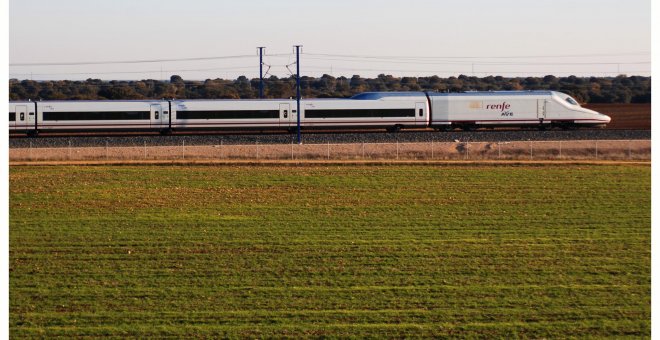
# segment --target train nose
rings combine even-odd
[[[607,115],[593,110],[585,109],[583,109],[587,112],[596,116],[599,121],[602,121],[602,125],[607,124],[611,122],[611,117]]]

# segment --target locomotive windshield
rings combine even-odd
[[[566,101],[572,105],[576,105],[579,106],[579,104],[571,97],[569,96],[565,98]]]

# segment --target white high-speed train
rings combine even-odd
[[[347,99],[303,99],[300,106],[300,124],[303,129],[380,128],[396,131],[402,128],[419,128],[428,127],[440,130],[462,129],[467,130],[483,127],[535,127],[541,129],[556,127],[567,129],[585,126],[603,126],[612,120],[608,116],[582,107],[572,98],[564,93],[552,91],[497,91],[493,92],[442,93],[424,92],[371,92],[359,94]],[[292,130],[296,128],[298,116],[296,101],[291,99],[275,100],[138,100],[9,102],[9,132],[21,132],[36,136],[40,132],[133,131],[159,131],[163,133],[180,130],[244,130],[248,129],[269,130],[279,129]]]

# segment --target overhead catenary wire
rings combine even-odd
[[[642,73],[650,73],[650,69],[632,69],[633,65],[651,65],[650,61],[645,60],[625,61],[595,60],[590,62],[566,60],[559,61],[527,60],[513,61],[517,59],[567,58],[592,58],[596,57],[611,58],[625,56],[647,56],[650,52],[637,52],[598,54],[544,55],[510,56],[416,56],[361,55],[314,53],[302,53],[306,59],[315,60],[321,63],[333,61],[345,62],[344,66],[335,64],[323,65],[306,64],[304,71],[324,71],[328,70],[356,72],[412,73],[409,76],[418,76],[422,73],[448,75],[469,74],[473,75],[520,74],[555,74],[594,75]],[[229,66],[198,68],[179,68],[167,69],[88,72],[33,72],[11,72],[10,76],[46,77],[72,75],[98,75],[145,74],[191,72],[228,71],[224,77],[229,79],[229,73],[233,76],[253,66]],[[247,58],[254,58],[254,55],[230,55],[226,56],[112,61],[67,62],[63,63],[14,63],[9,66],[16,71],[18,67],[31,67],[48,66],[73,67],[89,65],[157,63],[172,62],[217,61]],[[274,76],[273,69],[284,68],[290,76],[294,73],[289,67],[296,64],[291,62],[293,53],[270,53],[263,56],[275,59],[288,58],[288,64],[265,62],[263,66],[267,66],[266,75]],[[526,71],[526,66],[576,66],[575,71],[565,67],[552,71],[543,71],[544,67]],[[388,65],[429,65],[423,69],[402,69],[406,67],[388,67]],[[598,70],[592,69],[586,70],[582,67],[591,66],[616,66],[616,71],[604,69]],[[373,67],[350,68],[350,64],[369,62]],[[460,68],[467,65],[472,66],[471,70]],[[443,69],[439,69],[434,66],[447,66]],[[469,60],[460,61],[460,57]]]
[[[251,58],[255,57],[252,55],[233,55],[229,56],[200,57],[182,58],[156,59],[134,60],[106,61],[88,61],[66,62],[44,62],[22,63],[10,63],[9,66],[69,66],[92,65],[117,64],[129,64],[150,63],[171,62],[192,61],[215,60],[232,59]],[[282,56],[286,54],[271,54],[268,56]]]
[[[574,75],[578,77],[587,78],[591,76],[604,77],[618,72],[606,71],[587,71],[583,70],[565,71],[539,71],[501,70],[478,70],[473,72],[469,70],[405,69],[379,68],[343,68],[334,66],[334,72],[340,72],[345,71],[350,73],[343,76],[350,78],[350,74],[362,74],[365,72],[375,72],[387,74],[397,73],[402,74],[397,76],[424,77],[436,75],[459,76],[457,75],[487,76],[489,75],[496,76],[512,77],[506,75]],[[108,72],[86,72],[64,73],[9,73],[9,77],[42,77],[68,75],[86,75],[92,77],[95,75],[141,74],[145,76],[149,74],[157,74],[162,71],[130,71]],[[243,67],[239,68],[190,69],[186,70],[165,70],[164,72],[172,73],[175,72],[197,72],[216,71],[220,70],[229,71],[241,69],[251,69],[254,67]],[[319,72],[319,75],[329,73],[329,67],[317,66],[304,68],[306,72]],[[639,74],[650,73],[650,69],[631,69],[629,70],[621,70],[621,73],[628,74]],[[278,76],[270,72],[272,66],[268,65],[264,76]],[[286,78],[294,75],[289,69]],[[207,76],[199,79],[205,79],[210,77]],[[286,65],[272,65],[275,66],[288,66]],[[238,73],[240,76],[245,74]]]
[[[252,57],[251,55],[239,55],[235,56],[213,57],[184,58],[174,59],[162,59],[140,60],[105,61],[93,61],[71,62],[46,62],[24,63],[10,63],[9,66],[69,66],[92,65],[115,64],[126,64],[149,63],[166,62],[189,61],[209,60],[232,59]]]
[[[160,70],[154,70],[132,71],[122,71],[100,72],[74,72],[46,73],[10,73],[10,75],[27,75],[31,74],[36,75],[60,75],[73,74],[77,75],[94,74],[133,74],[148,73],[171,72],[194,72],[209,71],[224,70],[247,69],[252,69],[254,66],[241,66],[239,67],[227,67],[213,68],[191,69]]]
[[[646,51],[641,52],[596,54],[551,55],[507,56],[385,56],[363,55],[334,54],[320,53],[300,53],[309,56],[333,57],[359,59],[399,59],[403,60],[408,59],[512,59],[535,58],[567,58],[590,57],[606,57],[644,55],[650,56],[650,52]],[[213,60],[252,58],[254,55],[229,55],[225,56],[194,57],[182,58],[171,58],[151,59],[129,60],[89,61],[61,62],[38,62],[10,63],[9,66],[66,66],[87,65],[120,64],[153,63],[168,62],[194,61]],[[272,53],[264,55],[272,57],[286,56],[290,57],[292,53]]]
[[[416,73],[426,73],[430,75],[437,74],[458,74],[456,75],[465,74],[482,74],[486,73],[495,74],[542,74],[546,75],[557,74],[573,74],[588,73],[583,70],[567,71],[555,71],[551,72],[545,71],[523,71],[501,70],[478,70],[474,71],[468,70],[454,70],[432,69],[404,69],[382,68],[346,68],[333,66],[334,71],[338,71],[365,72],[390,72],[403,73],[407,72]],[[329,71],[329,67],[324,67],[324,65],[311,65],[312,67],[306,69],[309,71]],[[642,70],[637,69],[635,70],[624,70],[628,72],[650,72],[650,69]],[[605,72],[601,71],[596,73],[612,73],[610,72]]]
[[[458,61],[436,61],[432,62],[424,61],[411,61],[371,60],[370,62],[390,64],[414,64],[437,65],[472,65],[470,64],[479,65],[558,65],[622,65],[645,64],[651,64],[651,61],[620,62],[510,62],[468,61],[464,62]],[[359,60],[336,58],[328,58],[306,57],[308,59],[320,60],[343,61],[355,63],[365,61]]]
[[[264,63],[265,67],[266,65],[267,67],[266,71],[265,71],[263,76],[265,77],[270,74],[269,72],[271,68],[271,65]]]
[[[517,56],[385,56],[363,55],[332,54],[322,53],[306,53],[304,55],[337,57],[369,59],[512,59],[535,58],[568,58],[591,57],[611,57],[626,56],[643,55],[650,56],[651,52],[649,51],[642,51],[638,52],[619,53],[599,54],[583,54],[561,55],[539,55]]]

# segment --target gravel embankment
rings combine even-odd
[[[577,130],[575,131],[522,131],[420,132],[379,133],[375,132],[363,133],[328,134],[322,133],[303,133],[302,138],[304,144],[331,144],[354,143],[429,142],[448,142],[452,141],[489,142],[517,141],[590,140],[644,140],[651,139],[651,130]],[[123,136],[102,137],[94,136],[66,137],[9,138],[9,148],[70,147],[115,146],[155,146],[186,145],[209,145],[264,144],[287,144],[296,142],[296,134],[266,134],[262,135],[219,135]]]

